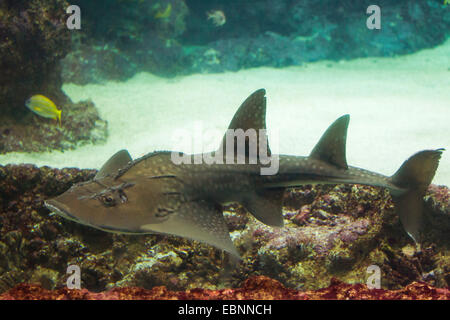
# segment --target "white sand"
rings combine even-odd
[[[155,150],[174,149],[191,152],[187,144],[182,147],[174,143],[173,138],[177,129],[183,129],[190,134],[199,124],[205,129],[217,129],[212,146],[218,146],[221,137],[238,106],[250,93],[259,88],[266,88],[268,97],[267,120],[268,129],[279,133],[279,151],[286,154],[307,155],[329,124],[342,114],[349,113],[351,117],[347,145],[348,164],[389,175],[395,172],[405,159],[419,150],[444,147],[449,149],[443,156],[434,180],[436,184],[450,184],[450,40],[442,46],[407,56],[392,58],[369,58],[337,63],[323,62],[281,69],[259,68],[232,73],[196,75],[167,80],[143,72],[126,82],[81,86],[66,84],[63,89],[75,101],[91,98],[98,108],[102,118],[109,122],[109,137],[105,145],[87,145],[72,151],[44,153],[11,153],[0,156],[0,164],[15,163],[33,163],[39,166],[94,168],[99,168],[108,157],[121,148],[127,148],[134,158]],[[271,137],[272,149],[277,152],[276,142]]]

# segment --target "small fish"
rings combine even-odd
[[[48,98],[42,95],[34,95],[25,102],[26,107],[35,113],[43,117],[47,118],[51,118],[59,121],[59,125],[61,126],[61,110],[57,109],[56,105]]]
[[[159,11],[155,14],[154,18],[158,19],[167,18],[169,17],[171,13],[172,5],[169,3],[164,11]]]
[[[226,22],[226,18],[224,12],[220,10],[212,10],[214,11],[207,12],[207,20],[209,20],[211,19],[213,24],[217,27],[223,26]]]

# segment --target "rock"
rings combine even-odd
[[[42,94],[50,97],[59,106],[66,104],[69,100],[61,90],[61,82],[59,61],[71,50],[71,37],[65,23],[66,16],[62,14],[69,5],[65,0],[49,0],[45,1],[37,0],[5,0],[0,3],[0,36],[3,40],[0,44],[0,93],[0,112],[2,121],[7,116],[17,120],[21,119],[30,112],[24,105],[25,101],[34,94]]]
[[[29,1],[17,0],[5,0],[0,3],[0,36],[2,40],[0,44],[0,79],[0,154],[14,151],[31,152],[44,151],[56,149],[63,151],[85,143],[97,143],[106,140],[107,130],[106,122],[101,120],[92,102],[86,101],[75,104],[65,95],[61,89],[62,83],[60,61],[71,49],[72,44],[71,37],[72,31],[67,29],[65,12],[69,4],[63,0],[33,0]],[[25,107],[25,100],[36,94],[42,94],[51,99],[62,112],[62,123],[61,127],[54,121],[36,115]]]
[[[62,125],[61,127],[53,120],[40,117],[30,112],[28,116],[28,123],[9,122],[4,125],[0,120],[0,153],[4,153],[17,151],[24,152],[41,152],[45,151],[58,150],[62,151],[76,148],[85,144],[100,144],[105,142],[107,138],[108,130],[107,122],[101,119],[92,101],[83,101],[75,104],[69,101],[64,105],[62,117]]]

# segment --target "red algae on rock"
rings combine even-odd
[[[347,300],[450,300],[450,290],[446,288],[435,288],[425,283],[414,282],[400,290],[369,289],[366,285],[358,284],[353,285],[344,283],[336,279],[332,280],[331,284],[327,288],[311,291],[298,291],[284,287],[280,282],[264,276],[255,276],[246,280],[241,288],[215,290],[203,289],[194,289],[183,291],[171,291],[163,286],[153,288],[149,290],[133,287],[116,288],[104,292],[94,293],[86,289],[76,290],[72,289],[46,290],[39,285],[31,284],[21,284],[0,295],[0,300],[328,300],[332,299]]]

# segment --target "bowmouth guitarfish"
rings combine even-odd
[[[46,207],[51,211],[71,220],[99,229],[110,232],[139,234],[158,233],[180,236],[209,244],[239,257],[239,253],[232,242],[223,216],[222,205],[229,202],[239,202],[256,218],[267,225],[283,227],[282,206],[283,194],[286,188],[309,184],[359,184],[381,187],[389,190],[404,228],[411,238],[418,242],[423,207],[423,197],[434,176],[443,149],[421,151],[408,158],[393,176],[388,176],[346,165],[346,140],[349,115],[343,115],[330,125],[308,157],[278,154],[278,170],[276,174],[262,176],[260,168],[267,166],[257,159],[256,164],[248,161],[243,164],[232,163],[192,164],[187,163],[175,164],[171,157],[172,152],[164,151],[153,152],[133,161],[127,150],[120,150],[105,163],[92,180],[74,185],[69,190],[55,198],[45,202]],[[249,96],[238,109],[229,126],[230,130],[243,130],[254,129],[269,155],[273,156],[268,145],[267,136],[261,136],[266,128],[266,104],[265,89],[260,89]],[[247,159],[251,155],[250,144],[246,140],[243,154],[236,154]],[[223,151],[230,142],[225,134],[220,147],[216,152]],[[196,156],[176,153],[191,158]]]

